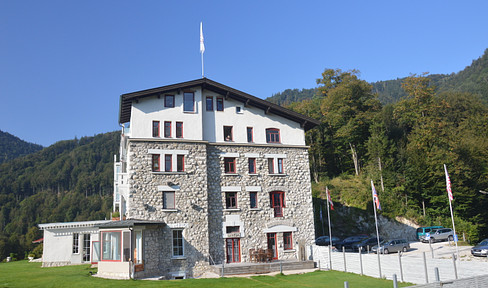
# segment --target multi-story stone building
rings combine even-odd
[[[126,220],[110,222],[100,225],[101,252],[99,264],[99,274],[107,276],[136,276],[162,275],[168,278],[197,277],[213,264],[254,261],[252,250],[266,249],[268,259],[305,259],[305,246],[313,244],[314,229],[308,153],[304,133],[319,123],[315,120],[203,77],[195,80],[127,94],[121,95],[119,122],[123,126],[119,159],[115,164],[114,207]]]

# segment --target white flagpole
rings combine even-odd
[[[329,193],[328,188],[326,185],[327,203],[328,223],[329,233],[329,247],[328,251],[329,255],[329,269],[332,270],[332,262],[331,257],[332,241],[331,228],[330,219],[329,204],[330,206],[329,199]]]
[[[376,228],[377,240],[377,246],[378,244],[377,253],[378,260],[379,274],[380,279],[382,276],[380,258],[380,246],[379,235],[377,218],[376,207],[376,202],[374,198],[374,187],[373,180],[371,180],[372,191],[373,199],[374,212]]]
[[[202,78],[204,78],[204,67],[203,54],[205,50],[204,42],[202,22],[200,24],[200,51],[201,55],[202,71]]]
[[[453,215],[452,202],[451,200],[452,196],[452,189],[450,193],[449,190],[451,189],[451,185],[450,180],[448,174],[446,165],[444,164],[445,173],[446,177],[446,190],[448,190],[448,195],[450,210],[453,228],[454,237],[458,238],[457,237],[457,236],[455,228],[455,224]],[[457,260],[459,260],[459,253],[457,241],[459,239],[454,239],[455,241],[456,250],[457,254]]]

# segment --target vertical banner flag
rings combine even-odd
[[[446,165],[444,164],[445,173],[446,179],[446,189],[448,193],[449,200],[452,201],[453,201],[453,196],[451,186],[451,182],[448,173]]]
[[[378,197],[377,192],[374,186],[373,180],[371,180],[372,192],[373,196],[373,200],[375,204],[377,209],[381,210],[381,207],[380,202]]]
[[[202,22],[200,24],[200,53],[202,53],[203,54],[205,50],[204,41],[203,33]]]
[[[334,210],[334,205],[331,199],[331,195],[330,192],[326,186],[327,200],[329,205],[330,203],[330,209],[333,210]]]

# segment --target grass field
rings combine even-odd
[[[209,279],[191,279],[166,281],[124,280],[114,280],[102,279],[90,276],[90,272],[97,272],[88,265],[82,265],[47,268],[41,268],[41,263],[30,263],[26,260],[7,263],[0,263],[0,287],[119,287],[232,287],[340,287],[344,287],[344,281],[348,281],[350,288],[360,287],[369,288],[393,287],[393,281],[335,271],[318,271],[304,274],[267,276],[256,276],[248,278],[236,277]],[[400,283],[398,287],[405,287],[413,284]]]

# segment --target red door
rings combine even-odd
[[[240,239],[238,238],[227,238],[226,241],[226,249],[227,263],[231,263],[240,262]]]
[[[272,258],[274,260],[278,259],[277,247],[276,234],[277,233],[268,233],[267,235],[268,245],[268,249],[272,250],[273,255]]]

